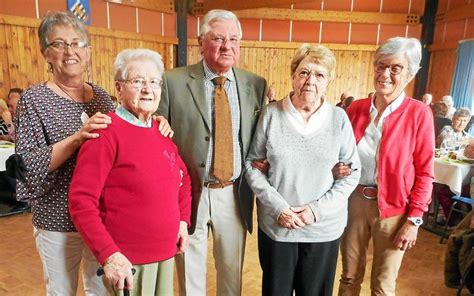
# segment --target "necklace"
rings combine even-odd
[[[84,103],[85,101],[85,91],[86,93],[84,82],[82,85],[82,91],[83,89],[82,95],[82,99],[83,100],[79,101],[72,96],[67,90],[62,87],[59,83],[55,82],[56,85],[72,100],[76,102],[79,102]]]

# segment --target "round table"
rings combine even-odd
[[[434,163],[434,175],[435,179],[434,182],[447,185],[453,193],[457,195],[461,195],[462,186],[470,183],[474,172],[474,164],[464,162],[457,160],[451,160],[446,157],[440,158],[435,158]]]

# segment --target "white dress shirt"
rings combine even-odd
[[[301,113],[294,106],[291,101],[291,97],[292,93],[290,93],[287,100],[283,101],[283,109],[287,118],[290,122],[294,129],[299,133],[303,135],[308,135],[313,133],[317,131],[323,124],[325,120],[326,116],[328,112],[328,103],[325,101],[323,101],[321,106],[318,111],[310,116],[307,123],[305,122]]]
[[[378,122],[377,127],[374,123],[374,119],[378,116],[378,112],[374,104],[376,97],[373,98],[371,103],[370,112],[371,121],[366,129],[363,137],[359,142],[357,146],[361,164],[361,177],[359,183],[365,185],[377,185],[377,163],[379,151],[379,147],[383,130],[383,126],[385,119],[401,105],[405,97],[405,93],[403,91],[393,102],[389,104],[383,112]]]

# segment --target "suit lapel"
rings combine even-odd
[[[254,116],[256,106],[252,101],[252,99],[249,95],[250,91],[249,87],[250,83],[248,81],[247,76],[240,71],[236,68],[234,68],[234,72],[236,79],[239,98],[240,111],[241,117],[240,124],[241,122],[240,133],[241,139],[244,143],[250,140],[251,136],[250,134],[252,130],[252,122],[251,118]],[[242,153],[246,153],[243,150]]]
[[[204,71],[202,61],[193,66],[189,74],[191,79],[188,81],[187,86],[190,91],[193,98],[197,107],[200,112],[207,127],[210,131],[210,120],[209,116],[210,112],[206,100],[204,82]]]

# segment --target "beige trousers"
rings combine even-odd
[[[184,254],[176,256],[176,263],[179,281],[180,295],[197,296],[206,295],[206,284],[208,241],[209,233],[213,238],[213,254],[217,277],[217,295],[235,296],[241,294],[242,284],[242,270],[246,239],[246,231],[241,218],[234,185],[219,189],[203,188],[197,214],[196,230],[190,237],[188,250]]]
[[[43,230],[35,228],[33,230],[36,243],[36,247],[41,259],[46,286],[47,295],[69,296],[75,296],[77,291],[78,278],[81,261],[83,265],[83,277],[85,296],[96,296],[107,295],[107,291],[100,277],[96,276],[96,272],[99,266],[96,259],[85,244],[78,232],[56,232]]]
[[[341,240],[340,248],[342,257],[343,269],[340,281],[339,291],[339,295],[359,295],[361,290],[361,284],[364,278],[367,256],[368,243],[372,237],[373,243],[373,260],[371,274],[371,295],[395,295],[396,289],[396,281],[403,257],[404,252],[394,246],[393,241],[398,231],[406,220],[406,215],[401,215],[392,217],[381,220],[379,217],[379,212],[377,200],[368,200],[358,193],[354,191],[349,199],[348,218],[347,226]]]
[[[133,266],[136,271],[133,277],[133,290],[128,291],[130,296],[173,296],[173,277],[174,257],[165,261],[147,264],[137,265]],[[115,290],[107,281],[106,286],[111,295],[119,296],[123,296],[123,290]]]

